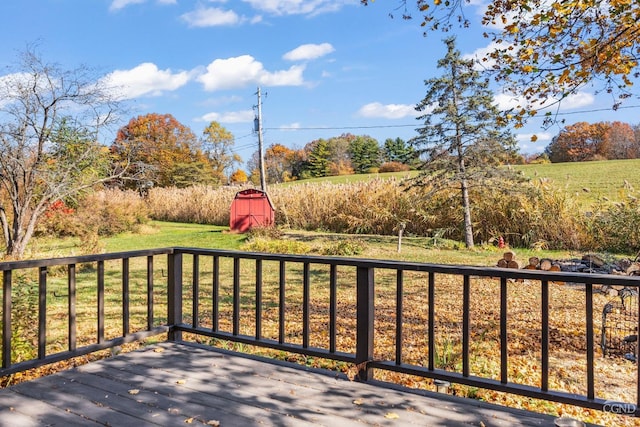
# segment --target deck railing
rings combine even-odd
[[[595,381],[595,360],[598,355],[598,308],[593,305],[596,285],[623,286],[638,291],[640,278],[611,275],[553,272],[330,257],[265,254],[179,247],[64,258],[0,263],[3,274],[2,309],[2,361],[0,377],[165,333],[168,340],[194,340],[210,344],[218,340],[273,349],[356,366],[359,381],[372,380],[374,372],[404,374],[591,408],[640,415],[640,372],[634,364],[635,401],[610,402]],[[558,282],[571,283],[582,308],[584,345],[582,353],[585,392],[577,394],[553,388],[552,333],[551,321],[560,302],[551,299],[551,286]],[[537,343],[528,353],[539,362],[539,378],[518,381],[509,372],[515,356],[508,349],[513,336],[521,332],[508,327],[514,309],[510,306],[509,293],[512,288],[525,286],[535,304],[528,308]],[[480,321],[475,315],[474,290],[479,286],[495,286],[494,329],[482,332],[492,336],[499,356],[499,371],[488,375],[474,367],[478,336],[473,326]],[[438,337],[444,315],[437,310],[447,302],[458,306],[459,320],[448,323],[449,356],[456,352],[460,358],[453,366],[444,364]],[[32,286],[33,312],[24,308],[25,295],[18,290]],[[32,357],[24,361],[21,350],[25,342],[33,347]],[[444,281],[457,290],[450,295],[440,293]],[[57,338],[61,324],[66,325],[67,333]],[[29,323],[37,331],[24,331]]]

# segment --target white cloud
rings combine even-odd
[[[578,92],[577,94],[573,94],[568,96],[561,101],[559,105],[559,110],[568,110],[585,107],[594,104],[595,98],[593,94],[586,92]],[[523,98],[507,95],[502,92],[494,97],[496,103],[499,109],[506,110],[518,108],[522,108],[526,106],[526,100]],[[543,104],[538,104],[528,107],[538,110],[544,109],[556,104],[558,99],[551,99]]]
[[[241,88],[252,84],[256,85],[273,86],[299,86],[304,84],[303,73],[305,68],[304,65],[295,65],[286,70],[271,72],[265,70],[263,64],[248,54],[242,56],[223,59],[216,59],[207,66],[206,72],[198,77],[198,81],[202,83],[207,91]]]
[[[384,105],[378,102],[370,103],[363,106],[359,109],[357,114],[362,117],[371,118],[400,119],[408,117],[416,117],[422,113],[416,111],[414,105],[398,104],[390,104]]]
[[[301,14],[310,15],[315,15],[340,10],[346,4],[357,4],[357,2],[348,0],[242,0],[251,5],[254,9],[259,10],[272,15],[297,15]]]
[[[130,99],[142,96],[156,96],[160,95],[165,91],[173,91],[185,85],[191,78],[190,73],[186,71],[176,73],[172,73],[169,69],[160,71],[154,63],[143,63],[129,70],[116,70],[109,74],[105,78],[105,82],[108,86],[116,88],[117,95],[124,99]]]
[[[246,19],[238,15],[232,10],[225,10],[218,8],[201,8],[181,15],[181,19],[185,21],[191,27],[205,27],[222,26],[237,25],[246,20]]]
[[[283,130],[294,130],[299,129],[301,128],[301,124],[299,122],[295,122],[287,125],[281,125],[279,128]]]
[[[116,11],[124,8],[130,5],[144,3],[148,0],[113,0],[109,8],[110,11]],[[165,5],[170,5],[177,4],[177,0],[156,0],[157,3]]]
[[[222,123],[240,123],[253,122],[254,118],[254,113],[252,109],[240,111],[220,113],[214,112],[208,113],[201,117],[201,120],[207,122],[216,121]]]
[[[539,153],[543,152],[546,147],[553,137],[553,135],[547,132],[540,132],[538,133],[517,134],[516,137],[520,151],[524,153]],[[537,139],[533,141],[530,139],[535,135]]]
[[[545,132],[536,133],[518,134],[516,136],[517,141],[522,143],[531,142],[531,138],[535,135],[537,139],[536,142],[541,143],[547,142],[552,140],[553,136],[551,133]]]
[[[334,47],[329,43],[323,43],[321,44],[305,44],[298,47],[288,52],[283,55],[283,59],[291,61],[309,60],[316,59],[323,56],[335,51]]]

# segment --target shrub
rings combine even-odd
[[[388,162],[384,163],[379,167],[379,171],[380,173],[387,172],[396,172],[409,171],[410,167],[407,165],[399,162],[393,161],[392,162]]]
[[[243,245],[242,250],[253,252],[275,253],[282,254],[308,254],[311,250],[310,246],[303,242],[288,240],[277,240],[261,237],[258,237],[251,239]]]
[[[331,242],[323,247],[321,251],[323,255],[332,256],[354,256],[358,255],[362,252],[364,248],[359,242],[351,240],[340,240]]]
[[[37,234],[44,234],[58,237],[69,236],[82,237],[89,246],[96,246],[91,241],[96,239],[88,235],[94,234],[98,236],[108,236],[127,231],[135,231],[138,226],[149,221],[148,210],[144,201],[136,192],[129,190],[125,191],[117,190],[102,190],[85,195],[79,202],[75,210],[68,208],[63,202],[56,202],[44,215],[38,226]]]

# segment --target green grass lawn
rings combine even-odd
[[[640,190],[640,158],[631,160],[610,160],[604,161],[519,165],[514,167],[521,171],[532,180],[543,179],[549,180],[550,184],[557,188],[566,190],[570,194],[576,197],[582,206],[588,206],[603,197],[613,201],[623,201],[630,189]]]
[[[230,233],[228,227],[197,224],[152,221],[136,233],[126,233],[100,239],[100,244],[103,252],[115,252],[176,246],[221,249],[239,249],[246,239],[244,234]],[[43,258],[58,257],[85,254],[78,238],[34,238],[30,243],[28,252],[24,258]]]
[[[575,197],[581,206],[587,207],[601,198],[605,197],[612,201],[623,201],[630,190],[640,189],[640,158],[631,160],[607,160],[603,161],[515,165],[515,169],[521,171],[532,180],[544,180],[557,189],[563,190]],[[341,184],[357,182],[375,179],[403,179],[416,176],[418,171],[398,172],[346,175],[315,178],[278,184],[280,186],[289,186],[304,183],[325,183]]]

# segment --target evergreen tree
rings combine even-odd
[[[327,140],[320,139],[313,142],[311,150],[308,156],[306,171],[310,177],[320,177],[329,176],[330,172],[330,167],[329,169],[331,151]]]
[[[470,249],[474,244],[470,197],[470,190],[473,186],[486,185],[493,179],[518,179],[518,175],[507,168],[498,167],[512,157],[517,145],[513,135],[501,125],[499,110],[495,106],[488,79],[484,79],[474,67],[473,60],[464,60],[455,45],[455,38],[446,38],[447,53],[438,63],[438,68],[443,70],[443,75],[425,81],[427,92],[423,100],[416,106],[416,110],[424,113],[417,118],[425,123],[418,131],[419,135],[410,141],[424,160],[419,176],[415,180],[415,185],[426,186],[430,194],[447,189],[459,190],[463,212],[465,245]]]
[[[348,149],[352,164],[355,172],[361,174],[370,172],[372,168],[376,168],[380,166],[380,148],[378,142],[374,138],[367,136],[358,136],[350,142]]]
[[[395,139],[389,138],[384,141],[383,152],[384,160],[388,162],[398,162],[404,164],[410,165],[416,160],[416,153],[413,147],[406,142],[402,138],[397,138]]]

